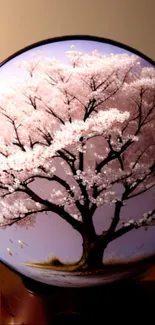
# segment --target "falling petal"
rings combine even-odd
[[[19,241],[18,239],[18,242],[21,248],[23,248],[23,244],[20,239]]]
[[[7,247],[8,254],[12,256],[13,255],[10,249],[8,248]]]

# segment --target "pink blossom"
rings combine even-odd
[[[122,206],[132,197],[142,193],[155,185],[155,72],[154,68],[142,68],[137,56],[125,54],[114,54],[102,55],[95,50],[90,54],[79,52],[72,48],[66,53],[70,64],[64,64],[52,58],[46,58],[34,55],[31,60],[18,63],[18,76],[14,76],[6,83],[0,82],[0,200],[1,215],[0,224],[11,224],[15,215],[22,219],[27,214],[47,210],[42,197],[38,203],[34,194],[30,190],[30,185],[34,185],[37,178],[51,181],[53,187],[48,196],[49,203],[53,205],[77,220],[83,223],[82,207],[87,205],[88,212],[104,204],[116,204],[118,200],[122,201]],[[122,191],[118,196],[115,187],[121,184],[125,198],[122,198]],[[136,225],[137,227],[151,220],[143,217]],[[135,225],[135,221],[131,219],[125,226]]]

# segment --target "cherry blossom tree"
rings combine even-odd
[[[12,80],[0,83],[0,227],[6,227],[15,224],[24,225],[28,219],[40,213],[50,211],[62,218],[81,234],[83,241],[83,254],[76,268],[103,268],[103,257],[104,251],[110,242],[134,229],[155,225],[155,210],[147,211],[138,221],[131,218],[123,223],[121,216],[121,211],[123,207],[130,199],[143,193],[155,185],[155,67],[143,67],[138,56],[126,54],[116,54],[102,55],[96,51],[89,54],[82,53],[74,50],[67,51],[68,64],[64,64],[52,58],[34,56],[30,61],[20,61],[18,66],[22,78],[14,76]],[[108,204],[114,205],[114,214],[108,229],[104,229],[100,235],[96,233],[93,220],[94,213],[99,207]],[[40,195],[35,186],[36,180],[49,182],[51,189],[46,196]]]

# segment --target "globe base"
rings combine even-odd
[[[6,285],[2,284],[1,304],[2,314],[2,318],[0,324],[6,325],[51,325],[78,324],[92,323],[96,324],[107,318],[112,322],[121,316],[118,312],[121,305],[121,310],[128,314],[128,318],[133,319],[133,314],[129,312],[129,306],[133,310],[137,304],[137,308],[139,320],[145,318],[143,311],[146,312],[147,318],[148,320],[148,312],[145,311],[150,309],[150,304],[153,299],[150,299],[150,288],[148,295],[141,281],[129,280],[119,281],[119,282],[98,287],[76,288],[59,287],[46,285],[26,277],[15,275],[12,270],[8,276],[6,267],[3,281]],[[140,316],[139,314],[139,307],[142,311]],[[151,292],[152,290],[152,282],[151,284]]]

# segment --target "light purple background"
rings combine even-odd
[[[22,262],[41,261],[47,260],[50,256],[56,256],[60,258],[64,261],[74,261],[80,258],[82,251],[82,243],[81,236],[68,224],[57,215],[50,213],[48,215],[42,214],[37,215],[35,226],[27,229],[14,226],[9,227],[6,229],[0,229],[0,258],[7,263],[24,273],[29,275],[29,270],[23,266]],[[65,41],[44,45],[24,53],[13,59],[0,68],[0,80],[7,80],[13,73],[17,73],[17,69],[15,65],[17,60],[24,59],[29,60],[32,54],[42,50],[42,55],[55,58],[67,63],[66,52],[74,43],[76,50],[89,53],[96,48],[101,54],[112,53],[124,53],[124,50],[111,45],[91,41],[77,40]],[[105,260],[118,259],[124,260],[131,259],[136,256],[141,257],[145,254],[149,254],[155,252],[155,227],[150,227],[147,232],[143,229],[136,230],[129,233],[116,240],[109,245],[105,252]],[[126,207],[123,208],[122,213],[123,219],[133,217],[138,220],[143,213],[154,208],[155,196],[155,187],[144,194],[131,200]],[[113,208],[107,206],[97,210],[95,217],[95,226],[98,233],[107,227],[113,215]],[[25,243],[22,249],[18,243],[18,239]],[[12,256],[8,255],[7,248],[11,248]],[[147,65],[146,61],[141,64]]]

